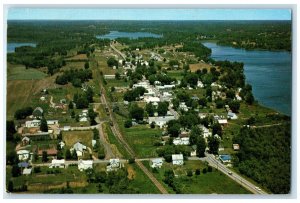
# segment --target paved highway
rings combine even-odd
[[[212,166],[216,168],[235,181],[247,189],[255,194],[269,194],[259,188],[255,185],[242,177],[233,171],[232,171],[229,169],[223,164],[218,160],[216,159],[214,155],[207,153],[205,153],[206,157],[206,161]]]

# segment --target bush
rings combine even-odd
[[[129,158],[128,161],[129,164],[131,164],[135,163],[135,158]]]
[[[150,125],[151,128],[155,128],[155,122],[152,122]]]
[[[34,173],[40,173],[41,172],[41,168],[38,166],[36,167],[34,167]]]
[[[211,166],[208,166],[207,170],[208,172],[212,172],[212,170],[213,170]]]
[[[200,173],[200,169],[196,169],[195,173],[196,175],[200,175],[201,171]]]
[[[204,173],[202,174],[206,174],[207,173],[207,169],[205,167],[202,172]]]
[[[193,177],[193,173],[192,170],[188,170],[187,172],[187,176],[191,177],[192,175]]]
[[[126,120],[124,124],[125,129],[126,128],[128,128],[132,127],[132,121],[130,120]]]

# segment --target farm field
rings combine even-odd
[[[47,74],[37,69],[30,68],[26,69],[25,66],[21,65],[15,65],[7,64],[7,80],[37,80],[45,78],[47,75]]]

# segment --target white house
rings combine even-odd
[[[93,160],[79,160],[78,163],[78,169],[81,171],[89,169],[92,169],[93,167]]]
[[[228,112],[227,117],[229,119],[234,120],[238,119],[238,117],[235,113],[231,112]]]
[[[60,148],[63,149],[65,145],[66,144],[62,141],[60,141],[59,144]]]
[[[36,120],[26,121],[25,123],[25,127],[29,128],[34,127],[39,127],[41,125],[41,121],[39,120],[34,119]]]
[[[46,98],[43,96],[41,97],[40,98],[41,101],[45,101]]]
[[[65,168],[65,160],[64,159],[60,160],[54,159],[51,161],[51,163],[49,167],[50,168]]]
[[[151,159],[150,162],[150,167],[153,168],[161,168],[161,167],[163,163],[163,162],[162,158],[154,158],[156,159]]]
[[[107,167],[107,171],[110,172],[108,171],[113,171],[118,170],[118,169],[123,167],[123,164],[121,163],[119,159],[110,159],[110,163]]]
[[[32,171],[32,168],[24,168],[22,174],[25,175],[30,175]]]
[[[172,161],[173,165],[183,165],[184,161],[183,160],[183,155],[181,154],[173,154],[172,157]]]
[[[155,97],[149,96],[144,98],[145,102],[149,103],[151,102],[155,103],[153,102],[160,102],[160,98],[159,97]]]
[[[58,120],[47,120],[47,125],[58,125],[59,124]]]
[[[83,156],[84,150],[88,149],[87,148],[87,147],[79,142],[76,142],[70,150],[72,152],[75,150],[78,157],[81,156]]]
[[[88,120],[88,118],[84,116],[83,116],[79,118],[79,121],[82,122],[87,122]]]
[[[173,140],[173,144],[176,145],[189,145],[190,144],[189,139],[189,137],[184,137],[182,138],[176,138]]]
[[[204,84],[199,80],[198,79],[197,86],[197,87],[202,88],[204,87]]]
[[[30,157],[30,152],[27,150],[19,150],[18,152],[17,150],[18,159],[21,161],[28,160]]]
[[[226,125],[228,123],[227,119],[219,119],[217,120],[219,124],[224,125]]]
[[[148,119],[148,123],[151,124],[153,122],[161,128],[165,125],[166,125],[167,122],[171,120],[174,120],[175,118],[175,116],[173,115],[169,115],[171,116],[167,116],[153,117],[149,117]]]
[[[179,105],[179,109],[182,109],[184,111],[188,111],[188,108],[186,104],[184,103],[186,102],[181,102]]]
[[[203,125],[201,125],[199,126],[203,133],[203,137],[206,138],[212,135],[213,134],[209,131],[210,130]]]
[[[92,147],[96,147],[95,146],[97,142],[97,141],[93,139],[92,142]]]

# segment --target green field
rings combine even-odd
[[[164,162],[162,168],[157,170],[159,172],[153,172],[154,176],[166,187],[174,193],[172,189],[163,182],[164,178],[164,172],[171,169],[178,175],[175,179],[176,184],[180,185],[183,194],[250,194],[250,192],[245,189],[222,173],[215,169],[211,172],[203,173],[202,170],[207,167],[206,164],[200,161],[185,161],[185,164],[182,166],[174,166],[170,163]],[[189,177],[182,172],[192,170],[193,172],[193,176]],[[148,161],[144,161],[144,165],[151,171]],[[201,172],[200,175],[195,175],[195,170],[200,168]]]
[[[125,128],[124,125],[124,120],[121,116],[117,115],[116,116],[119,126],[119,128],[124,136],[128,143],[132,148],[138,157],[153,157],[157,156],[156,151],[157,147],[153,145],[156,141],[160,141],[160,138],[162,134],[162,130],[158,128],[153,129],[151,128],[147,125],[140,125],[134,126],[130,128]]]
[[[78,141],[90,148],[92,149],[92,145],[93,133],[92,131],[68,131],[66,132],[62,132],[63,139],[66,144],[67,147],[71,147]]]
[[[22,65],[12,65],[8,64],[7,71],[7,80],[37,80],[45,78],[47,75],[47,74],[36,69],[31,68],[27,69]]]

